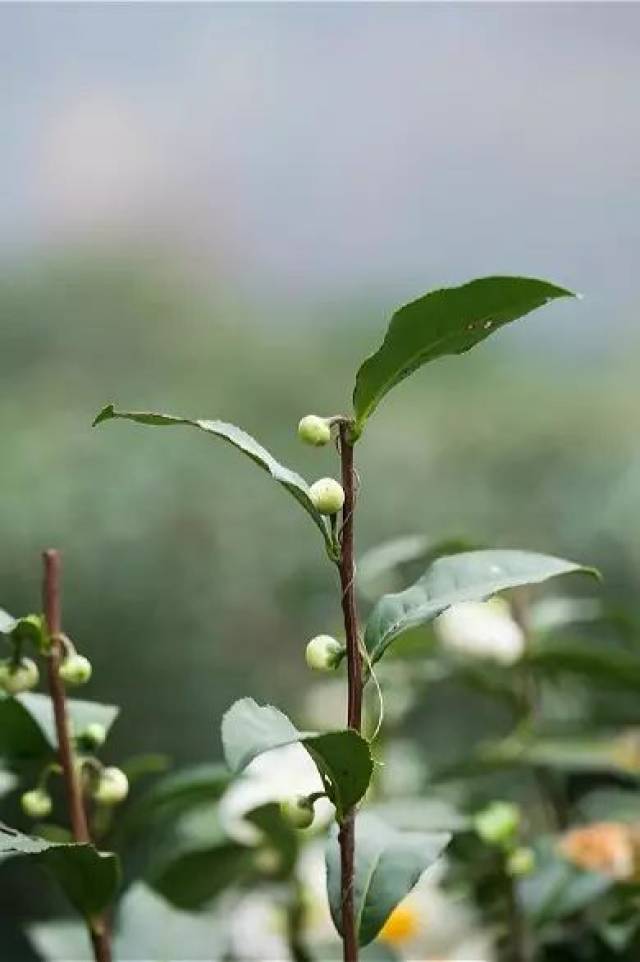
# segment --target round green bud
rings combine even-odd
[[[530,874],[534,871],[536,863],[535,854],[531,848],[527,847],[518,847],[509,855],[506,865],[507,873],[514,877],[522,877]]]
[[[113,766],[109,766],[102,769],[94,786],[92,792],[93,799],[100,804],[107,806],[113,806],[118,804],[124,800],[128,794],[129,786],[127,777],[122,770]]]
[[[92,672],[92,666],[89,660],[84,656],[77,654],[70,654],[61,664],[59,670],[60,677],[67,685],[74,686],[79,686],[87,683],[91,676]]]
[[[298,436],[303,442],[313,446],[324,446],[329,442],[331,436],[329,423],[323,418],[316,415],[307,415],[301,419],[298,425]]]
[[[23,812],[29,817],[33,819],[39,819],[48,817],[52,810],[52,800],[48,793],[43,789],[34,789],[24,793],[21,797],[20,801]]]
[[[326,672],[331,671],[338,667],[344,653],[344,646],[339,643],[336,639],[328,635],[323,634],[313,637],[306,646],[305,655],[306,662],[309,668],[313,670]]]
[[[337,513],[343,506],[345,497],[343,488],[337,481],[331,478],[322,478],[312,484],[309,493],[312,503],[319,512],[324,515],[332,515]]]
[[[0,687],[11,696],[33,689],[39,681],[39,671],[37,665],[32,659],[23,657],[17,665],[11,660],[0,663]]]
[[[107,732],[105,726],[98,722],[92,722],[87,725],[79,734],[78,738],[84,743],[92,748],[99,748],[105,743],[107,736]]]
[[[517,806],[509,802],[495,801],[475,816],[474,825],[477,833],[484,842],[491,845],[503,845],[510,842],[516,834],[520,824],[520,812]]]
[[[313,805],[307,796],[298,795],[281,802],[280,807],[281,813],[284,819],[295,828],[301,829],[305,829],[311,826],[314,818],[314,810]]]

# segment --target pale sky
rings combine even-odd
[[[523,273],[548,277],[586,294],[582,322],[593,328],[635,321],[640,233],[640,6],[636,4],[400,4],[46,4],[0,5],[0,109],[2,119],[0,257],[13,259],[31,248],[82,242],[88,236],[112,243],[129,234],[180,242],[248,289],[303,299],[368,289],[393,303],[408,293],[486,273]]]

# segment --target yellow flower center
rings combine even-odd
[[[404,903],[397,906],[388,918],[381,931],[379,937],[391,945],[398,945],[411,939],[419,932],[419,919],[417,911],[411,904]]]

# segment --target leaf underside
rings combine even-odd
[[[358,733],[350,729],[320,734],[299,731],[284,714],[272,706],[260,706],[252,698],[243,698],[232,705],[222,719],[222,738],[225,758],[232,771],[238,775],[257,755],[298,742],[307,750],[317,767],[326,792],[333,803],[340,818],[361,799],[369,785],[373,764],[368,744]]]
[[[411,891],[422,875],[438,858],[450,840],[450,835],[446,833],[401,832],[387,825],[375,816],[364,813],[356,818],[354,895],[354,907],[359,945],[366,945],[374,939],[397,904]],[[327,839],[326,855],[328,896],[332,917],[337,930],[341,933],[341,885],[340,854],[336,828]]]
[[[250,435],[236,426],[219,420],[209,420],[191,419],[151,412],[134,412],[116,411],[112,404],[107,404],[94,419],[93,426],[112,419],[121,419],[152,426],[190,426],[227,442],[246,455],[292,495],[310,516],[322,534],[327,550],[332,554],[333,546],[329,528],[324,518],[317,510],[310,499],[309,487],[304,479],[295,472],[279,463],[271,454]]]
[[[392,317],[383,342],[379,349],[364,361],[357,373],[353,397],[355,419],[354,436],[360,435],[365,422],[388,392],[422,365],[443,356],[464,353],[503,326],[558,298],[574,296],[570,291],[542,280],[522,277],[494,276],[474,280],[461,286],[432,291],[399,309]]]
[[[420,579],[402,592],[383,596],[371,613],[365,630],[365,643],[373,663],[379,659],[393,640],[407,630],[429,622],[449,607],[462,602],[482,600],[507,589],[535,584],[565,574],[581,572],[597,576],[594,570],[563,559],[537,553],[515,550],[485,550],[460,553],[439,558],[431,564]]]
[[[16,759],[39,758],[48,755],[57,748],[57,739],[51,699],[47,695],[31,692],[11,697],[0,695],[0,754]],[[102,724],[107,733],[117,718],[120,709],[114,706],[77,699],[69,699],[67,704],[70,720],[74,730],[77,734],[90,723],[95,722]]]

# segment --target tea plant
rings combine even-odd
[[[331,671],[346,663],[346,727],[320,733],[299,730],[280,710],[245,698],[233,704],[222,720],[222,738],[225,758],[234,777],[239,776],[254,759],[279,747],[300,743],[317,767],[323,791],[292,799],[282,806],[282,816],[297,829],[311,826],[314,806],[323,795],[334,805],[335,825],[328,838],[326,856],[328,896],[332,917],[342,940],[345,962],[356,962],[360,948],[375,939],[395,907],[446,848],[450,838],[444,833],[402,833],[369,814],[356,814],[368,790],[374,770],[373,744],[384,716],[381,696],[374,734],[367,736],[363,726],[363,693],[371,682],[380,693],[375,667],[403,633],[429,623],[453,605],[485,599],[504,591],[587,569],[551,556],[514,550],[435,551],[423,575],[408,589],[383,596],[374,606],[362,632],[359,623],[355,585],[356,574],[354,536],[358,492],[361,481],[354,468],[354,450],[378,405],[390,390],[423,365],[442,356],[463,354],[505,325],[556,299],[573,296],[569,291],[537,279],[489,276],[459,287],[434,291],[401,308],[393,316],[381,347],[361,364],[356,376],[351,415],[304,415],[297,429],[302,442],[321,447],[334,437],[340,461],[340,479],[322,478],[309,486],[298,474],[281,464],[249,434],[229,423],[148,412],[118,411],[110,403],[97,415],[95,424],[119,418],[153,426],[189,426],[235,446],[289,492],[312,520],[321,538],[329,561],[337,570],[344,627],[344,643],[324,634],[308,641],[306,661],[314,669]]]
[[[61,607],[61,560],[58,552],[50,549],[43,554],[43,613],[16,618],[0,610],[0,631],[9,643],[10,655],[0,665],[0,752],[19,771],[36,769],[37,781],[20,796],[23,813],[35,822],[40,835],[37,839],[0,823],[0,858],[21,857],[40,862],[51,872],[86,923],[96,962],[111,962],[110,923],[106,912],[116,893],[120,878],[119,858],[113,853],[99,851],[92,842],[88,810],[92,805],[95,828],[109,818],[111,808],[126,799],[129,786],[126,774],[117,766],[105,766],[95,754],[103,745],[119,710],[111,706],[67,699],[66,688],[85,684],[92,674],[90,660],[78,653],[71,639],[62,630]],[[48,784],[57,776],[63,780],[70,833],[46,823],[55,808]],[[30,654],[40,658],[46,666],[48,696],[31,692],[39,682],[40,670]]]

